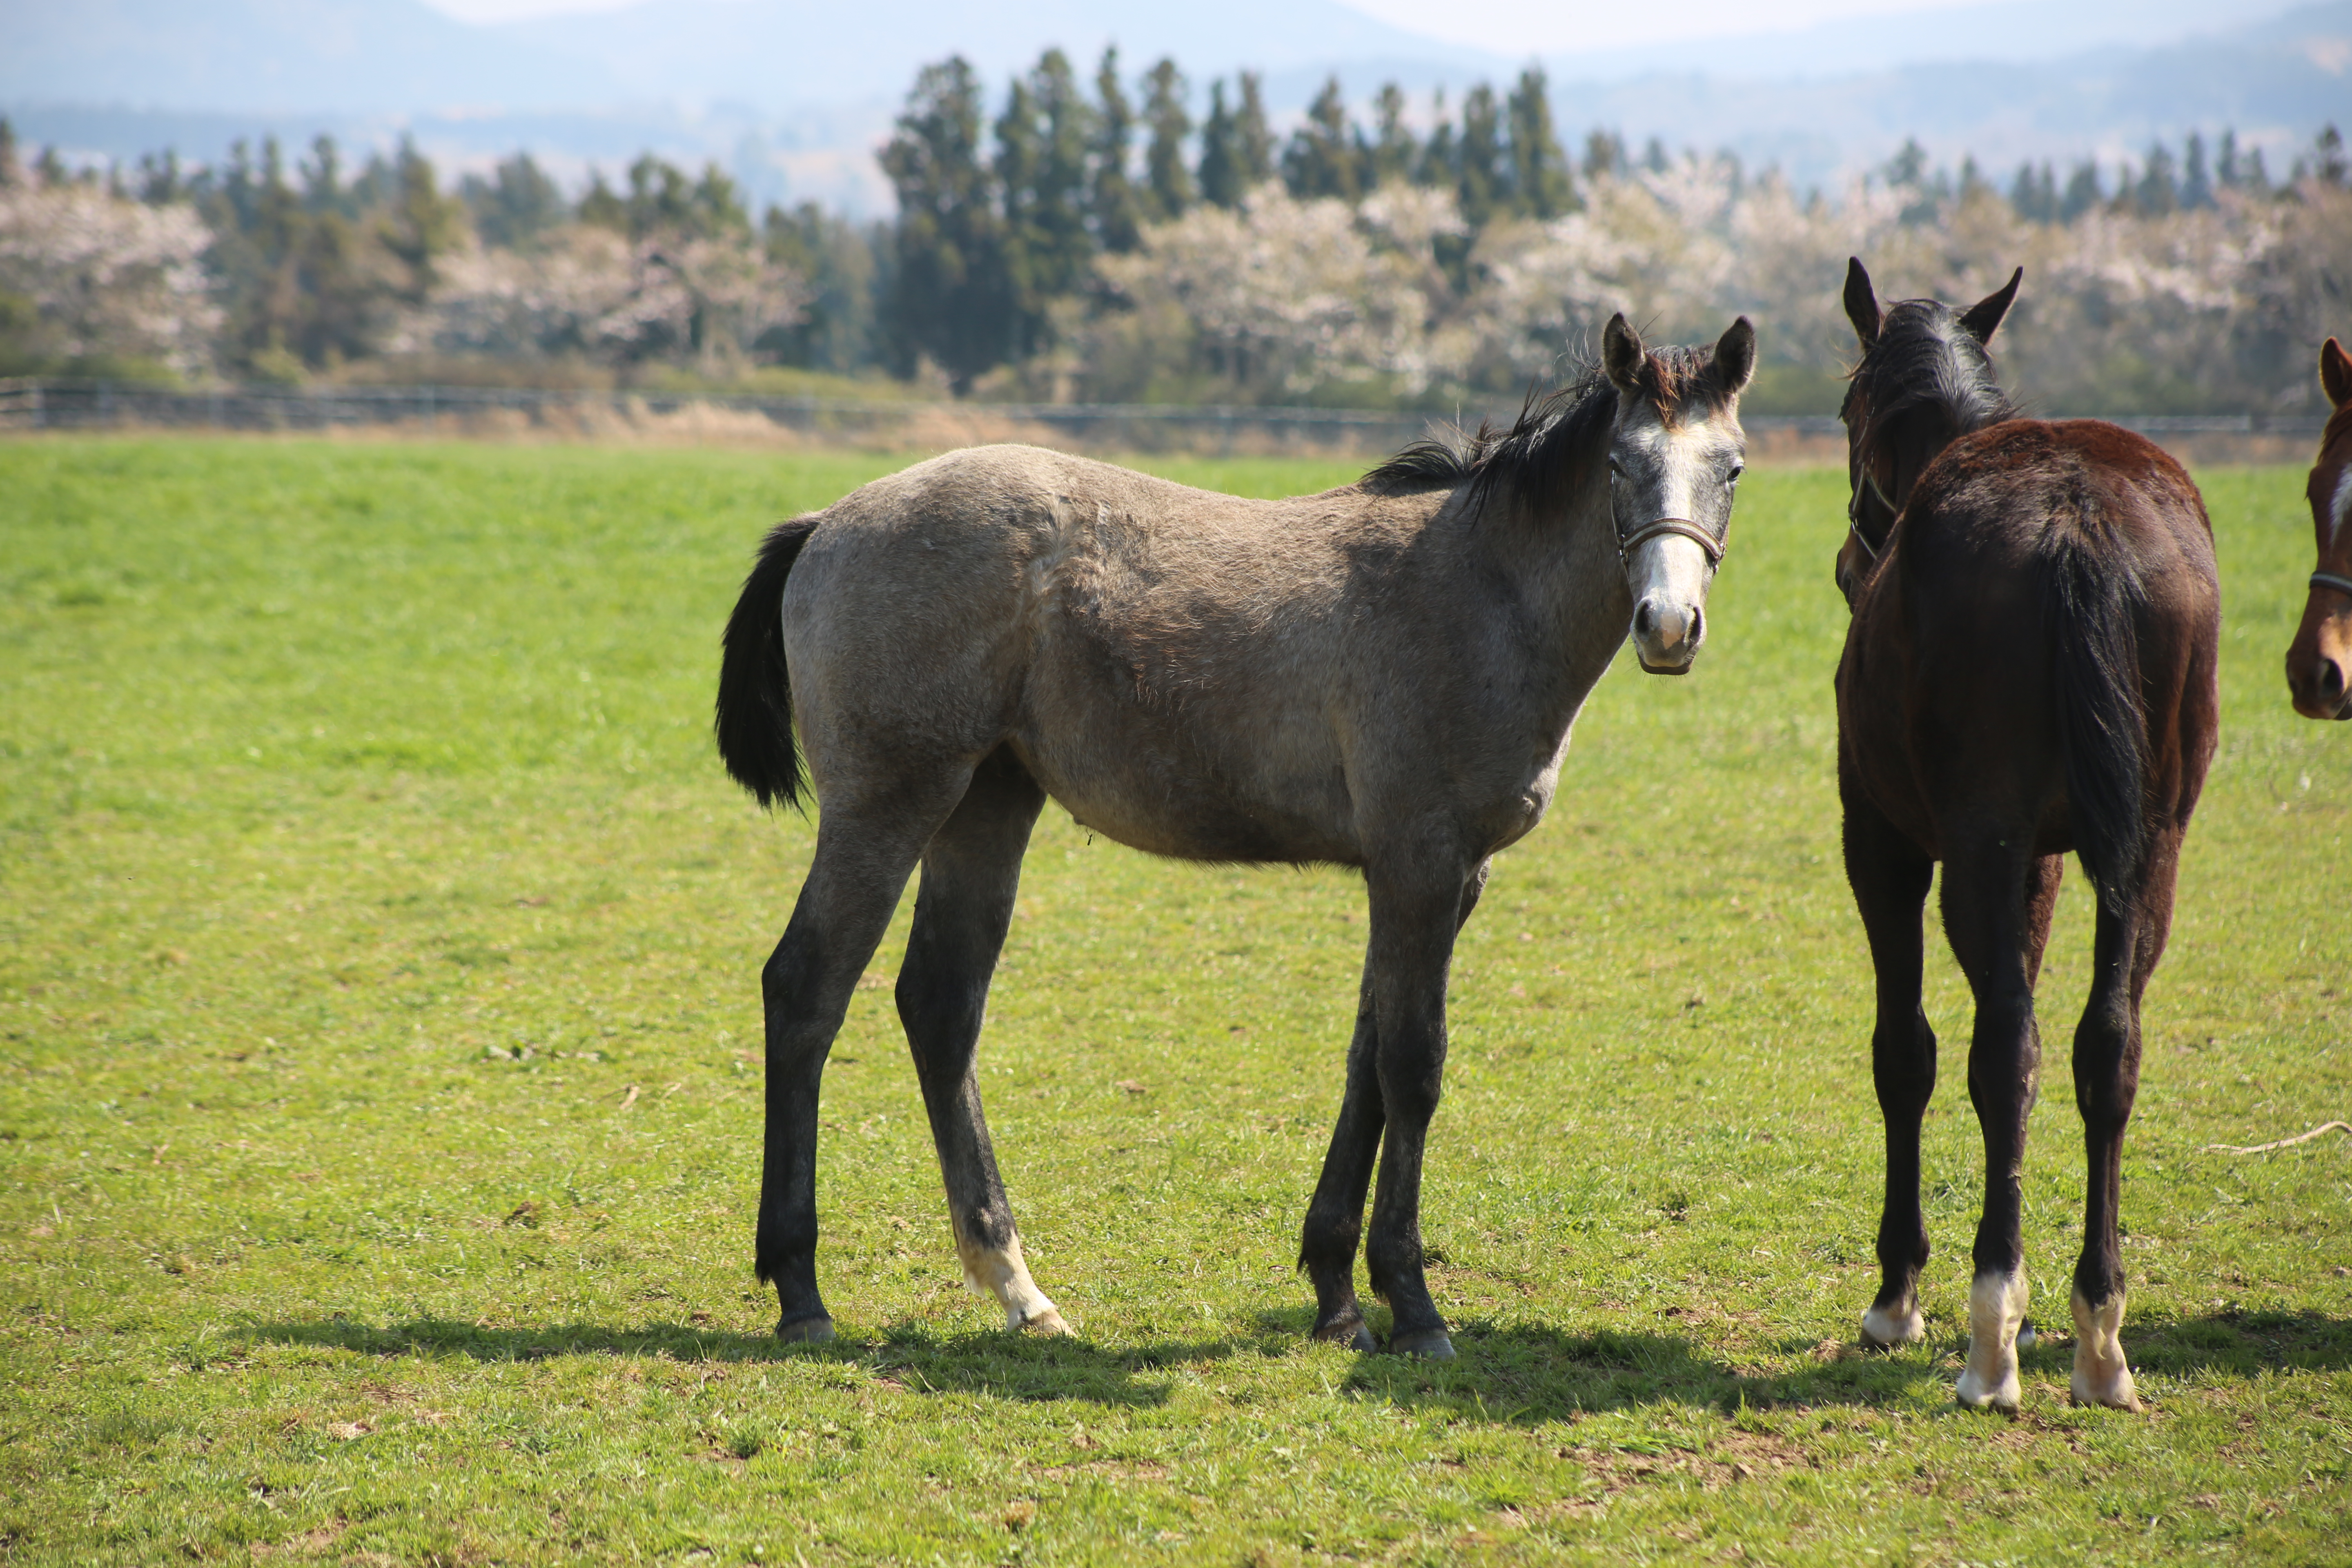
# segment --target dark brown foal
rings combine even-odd
[[[1986,1143],[1987,1187],[1975,1242],[1969,1360],[1958,1384],[1961,1403],[2015,1410],[2021,1398],[2015,1344],[2026,1307],[2020,1175],[2028,1114],[2039,1087],[2040,1041],[2032,998],[2066,851],[2077,853],[2098,897],[2093,990],[2074,1037],[2074,1076],[2090,1171],[2084,1242],[2074,1274],[2074,1400],[2137,1410],[2138,1402],[2118,1338],[2126,1289],[2116,1237],[2121,1146],[2139,1077],[2141,999],[2168,933],[2179,852],[2216,742],[2219,598],[2210,528],[2197,489],[2174,460],[2145,439],[2105,422],[2016,419],[1995,383],[1985,348],[2019,280],[1961,314],[1932,300],[1904,300],[1883,313],[1858,259],[1850,268],[1845,301],[1864,351],[1845,405],[1853,475],[1852,526],[1837,578],[1854,613],[1837,677],[1845,858],[1878,974],[1873,1067],[1886,1125],[1887,1189],[1878,1243],[1883,1285],[1863,1324],[1868,1341],[1889,1345],[1922,1336],[1916,1286],[1929,1250],[1919,1203],[1921,1118],[1934,1086],[1936,1040],[1921,1008],[1921,911],[1936,860],[1944,862],[1944,926],[1977,1004],[1967,1081]]]

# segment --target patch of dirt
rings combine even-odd
[[[1154,1461],[1135,1461],[1104,1458],[1076,1463],[1037,1468],[1033,1473],[1039,1481],[1064,1483],[1087,1479],[1121,1482],[1156,1483],[1167,1479],[1170,1473],[1165,1467]]]
[[[1696,1480],[1704,1489],[1714,1490],[1766,1474],[1819,1468],[1815,1460],[1801,1447],[1775,1434],[1735,1429],[1708,1439],[1703,1452],[1670,1447],[1655,1454],[1580,1447],[1559,1449],[1559,1457],[1575,1461],[1601,1485],[1601,1499],[1580,1499],[1555,1505],[1555,1511],[1596,1512],[1608,1498],[1658,1479],[1679,1475]]]
[[[263,1559],[274,1556],[300,1557],[314,1557],[327,1554],[349,1528],[349,1523],[339,1515],[312,1529],[274,1542],[257,1542],[251,1543],[250,1552],[255,1559]]]

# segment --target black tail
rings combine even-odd
[[[778,799],[799,809],[805,782],[793,734],[788,671],[782,637],[782,595],[790,571],[819,520],[808,517],[777,524],[767,532],[725,630],[714,726],[717,743],[728,773],[768,808]]]
[[[2112,552],[2106,557],[2071,527],[2058,527],[2045,578],[2047,624],[2052,629],[2059,735],[2076,852],[2108,908],[2128,900],[2138,886],[2149,839],[2145,784],[2151,768],[2140,678],[2136,616],[2140,594],[2127,562]]]

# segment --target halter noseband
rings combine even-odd
[[[1685,538],[1698,544],[1704,552],[1711,571],[1718,567],[1725,553],[1725,542],[1707,532],[1690,519],[1662,517],[1629,535],[1619,535],[1618,551],[1622,564],[1630,568],[1633,551],[1653,539],[1671,535]]]
[[[1875,565],[1886,545],[1885,540],[1874,547],[1860,527],[1859,513],[1862,492],[1857,487],[1850,498],[1848,510],[1850,532],[1864,551],[1868,559]],[[1873,472],[1865,466],[1862,470],[1862,481],[1898,520],[1900,511],[1887,496]],[[1893,522],[1889,521],[1889,536],[1891,540]]]
[[[2323,572],[2315,572],[2310,576],[2309,584],[2312,588],[2325,587],[2352,597],[2352,578]]]

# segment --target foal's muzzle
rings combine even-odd
[[[1645,672],[1664,675],[1686,674],[1706,635],[1704,599],[1723,552],[1723,542],[1687,519],[1662,518],[1620,539],[1620,552],[1637,598],[1631,630],[1639,663]],[[1673,540],[1684,541],[1696,546],[1699,559],[1695,562],[1687,552],[1673,551],[1648,563],[1649,569],[1633,580],[1637,555],[1643,548]]]

